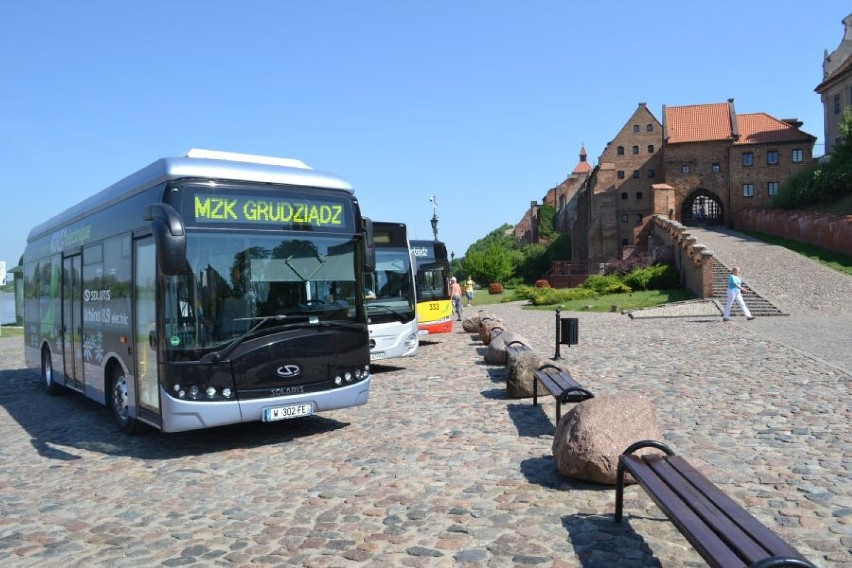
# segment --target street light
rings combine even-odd
[[[433,215],[430,221],[435,241],[439,240],[438,239],[438,227],[437,205],[438,207],[437,201],[435,195],[430,196],[430,201],[432,205],[433,211]]]

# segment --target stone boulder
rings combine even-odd
[[[464,319],[462,323],[462,328],[465,332],[470,333],[474,333],[478,334],[480,327],[480,322],[479,315],[473,315],[475,316],[470,316]]]
[[[553,363],[546,357],[533,351],[523,351],[512,357],[507,357],[506,366],[506,383],[507,395],[512,398],[528,398],[533,396],[533,390],[534,372],[541,366],[548,363]],[[539,396],[549,396],[549,392],[543,388],[539,388]]]
[[[620,454],[633,443],[642,440],[662,440],[655,405],[647,398],[639,394],[625,393],[621,394],[603,395],[579,403],[561,418],[553,440],[552,451],[559,472],[568,477],[612,485],[616,485],[617,465]],[[640,450],[638,454],[659,452],[651,448]]]
[[[492,328],[492,338],[487,347],[484,357],[485,362],[489,364],[505,364],[507,360],[506,344],[513,341],[519,341],[525,344],[529,345],[529,341],[524,337],[514,332],[508,331],[497,331],[502,328]]]

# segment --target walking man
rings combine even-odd
[[[457,318],[460,322],[462,320],[461,311],[462,313],[461,288],[455,277],[451,277],[450,282],[451,287],[450,292],[453,309],[457,316]]]

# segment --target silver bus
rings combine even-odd
[[[23,258],[26,365],[39,371],[48,394],[72,390],[111,408],[119,427],[130,433],[143,423],[167,433],[252,421],[277,421],[367,403],[370,387],[368,326],[363,286],[365,273],[374,270],[375,258],[370,219],[363,218],[351,184],[339,177],[314,170],[297,160],[191,149],[185,156],[162,158],[32,229]]]

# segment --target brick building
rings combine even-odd
[[[764,113],[736,114],[734,100],[723,103],[665,107],[661,124],[642,102],[599,158],[599,162],[577,193],[573,222],[567,224],[572,237],[572,261],[598,263],[626,257],[643,246],[644,232],[651,214],[663,214],[685,224],[732,224],[735,212],[746,208],[767,206],[787,177],[811,164],[815,137],[800,130],[801,122],[794,119],[779,120]]]
[[[578,163],[564,181],[547,191],[543,198],[541,203],[553,206],[558,212],[555,222],[555,228],[557,232],[570,232],[572,217],[569,213],[576,210],[576,202],[575,197],[592,170],[591,166],[587,161],[587,153],[583,145],[581,146]],[[515,238],[528,243],[538,242],[538,219],[540,206],[537,201],[531,201],[530,207],[519,222],[514,226],[513,233]]]
[[[814,90],[820,95],[824,110],[824,128],[825,154],[828,155],[833,147],[840,142],[840,126],[844,109],[852,104],[852,13],[843,20],[845,31],[844,36],[838,48],[831,53],[825,52],[823,66],[823,80]]]
[[[801,123],[795,119],[779,120],[764,113],[736,114],[733,98],[724,103],[663,108],[664,122],[663,168],[665,174],[665,183],[674,189],[674,203],[672,217],[685,224],[704,223],[732,225],[733,212],[750,207],[768,207],[784,181],[794,173],[810,165],[815,137],[800,130]]]

